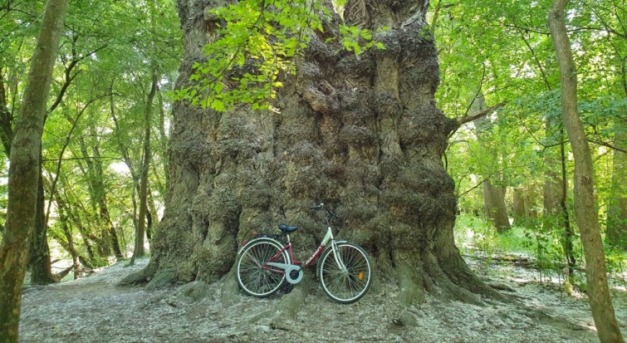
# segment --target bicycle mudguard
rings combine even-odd
[[[319,256],[323,256],[329,249],[332,249],[332,244],[328,244],[325,248],[320,254]],[[335,243],[338,244],[351,243],[350,241],[346,240],[335,240]],[[316,261],[316,275],[320,274],[319,273],[320,264],[318,263],[319,261],[320,260]],[[355,244],[354,242],[353,244]]]

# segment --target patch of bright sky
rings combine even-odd
[[[125,162],[117,161],[119,162],[114,162],[110,164],[109,165],[109,169],[113,172],[117,174],[126,176],[130,176],[130,171],[128,167]]]

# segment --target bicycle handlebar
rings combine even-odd
[[[325,207],[325,204],[321,202],[320,204],[316,205],[310,207],[311,210],[318,210],[325,209],[327,213],[327,219],[326,217],[327,225],[330,226],[330,222],[335,218],[337,217],[335,213],[332,212],[332,211]]]

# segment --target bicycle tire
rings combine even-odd
[[[252,241],[245,245],[238,257],[236,274],[238,285],[246,294],[257,297],[267,297],[277,292],[285,282],[285,274],[283,270],[264,266],[266,262],[290,263],[290,258],[286,251],[278,255],[282,248],[281,244],[273,239],[265,238],[260,238]]]
[[[367,292],[372,282],[372,266],[365,250],[358,245],[350,242],[343,242],[336,245],[338,257],[346,267],[346,272],[342,272],[335,259],[333,249],[329,248],[323,253],[320,260],[319,277],[320,282],[325,293],[333,300],[340,303],[347,304],[355,302],[364,296]]]

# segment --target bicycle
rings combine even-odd
[[[327,295],[334,301],[345,304],[353,303],[364,296],[372,283],[372,268],[368,255],[364,249],[357,244],[343,240],[336,240],[332,232],[331,221],[337,216],[322,203],[310,209],[315,210],[326,210],[327,231],[322,241],[315,251],[304,263],[295,259],[292,245],[289,234],[295,232],[299,227],[283,224],[278,225],[281,234],[260,234],[253,239],[244,243],[238,254],[236,275],[239,286],[246,294],[257,297],[267,297],[277,292],[285,282],[294,285],[302,281],[304,274],[303,270],[311,266],[319,260],[317,272],[322,288]]]

